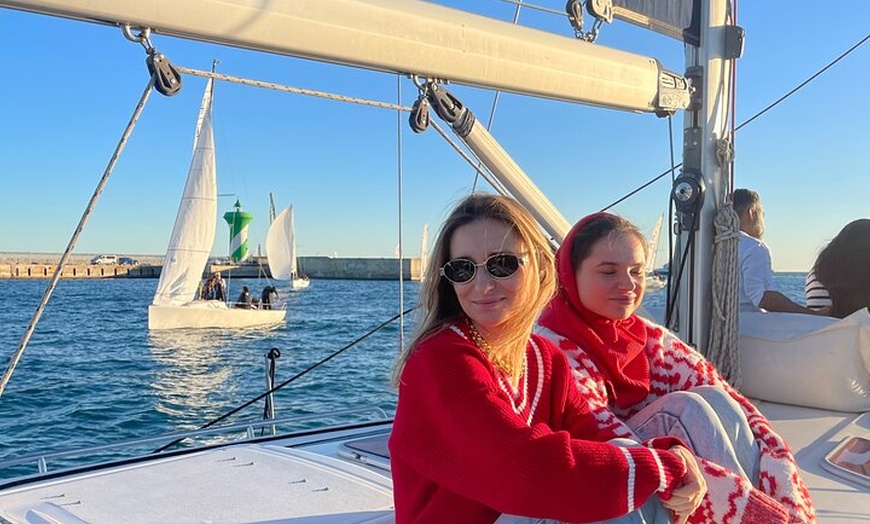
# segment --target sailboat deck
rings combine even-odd
[[[839,412],[760,401],[754,401],[758,407],[773,424],[777,431],[790,445],[815,503],[819,522],[870,522],[870,490],[856,483],[836,476],[823,468],[822,464],[826,456],[845,438],[852,435],[870,437],[870,413],[859,413]]]
[[[339,440],[319,440],[307,449],[285,447],[286,442],[241,444],[96,470],[6,490],[0,497],[0,522],[126,523],[133,524],[158,522],[189,523],[255,522],[272,524],[305,522],[366,523],[392,522],[392,483],[388,471],[340,458],[338,452]]]

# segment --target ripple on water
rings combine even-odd
[[[114,280],[60,281],[0,402],[0,457],[19,456],[47,450],[68,449],[199,427],[265,391],[266,353],[273,347],[280,349],[275,383],[283,382],[349,344],[399,311],[398,286],[396,282],[314,281],[306,291],[281,293],[290,304],[286,324],[275,329],[242,331],[188,330],[148,333],[147,311],[157,280]],[[372,404],[392,413],[397,397],[388,379],[397,349],[398,327],[393,324],[276,393],[276,409],[281,416],[321,413]],[[0,280],[0,293],[17,307],[0,310],[0,346],[9,355],[17,346],[49,281]],[[261,399],[228,421],[261,418],[264,403]],[[405,283],[405,308],[412,304],[419,284]],[[257,289],[266,283],[249,280],[231,283],[230,296],[243,284]]]

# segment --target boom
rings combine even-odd
[[[681,76],[663,69],[656,59],[609,48],[425,2],[411,0],[274,0],[267,2],[239,0],[159,0],[137,1],[99,0],[0,0],[0,6],[9,8],[112,25],[128,24],[168,35],[255,50],[431,78],[521,94],[634,111],[669,112],[687,107],[689,87]]]

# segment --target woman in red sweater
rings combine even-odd
[[[668,435],[677,436],[693,449],[709,488],[699,510],[690,517],[691,523],[754,522],[814,522],[814,508],[787,444],[778,436],[763,415],[744,397],[730,386],[709,362],[666,329],[635,314],[645,292],[646,241],[636,226],[621,217],[599,212],[577,222],[556,254],[559,290],[539,318],[540,331],[568,355],[581,396],[587,400],[600,425],[620,435],[643,439]]]
[[[566,357],[544,339],[531,334],[535,318],[555,290],[553,253],[532,216],[515,201],[506,197],[478,194],[461,200],[441,228],[421,292],[421,315],[417,335],[398,360],[394,378],[400,393],[390,446],[397,523],[438,523],[537,522],[542,518],[573,522],[589,522],[622,517],[619,522],[649,523],[670,522],[669,510],[683,522],[699,505],[706,489],[693,456],[675,437],[656,438],[642,445],[622,439],[598,423],[575,387]]]

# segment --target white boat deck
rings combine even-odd
[[[292,523],[393,523],[392,483],[385,452],[389,424],[378,428],[334,433],[327,437],[307,435],[264,443],[245,443],[145,461],[25,484],[0,491],[0,522],[37,524],[58,523],[80,524],[93,523],[248,523],[269,524]],[[819,523],[870,523],[870,489],[837,476],[822,467],[823,458],[847,435],[870,436],[870,413],[843,413],[764,402],[756,403],[791,445],[815,501]],[[359,443],[360,452],[347,447],[348,441]]]
[[[290,448],[277,444],[241,444],[110,468],[6,490],[0,497],[0,521],[31,524],[64,523],[74,524],[123,522],[127,524],[165,523],[255,523],[266,524],[318,522],[323,523],[371,523],[392,522],[392,484],[388,472],[338,458],[338,443],[319,443],[317,452]]]
[[[816,506],[818,521],[822,523],[870,523],[870,490],[852,481],[840,478],[823,468],[822,464],[826,456],[847,436],[855,435],[870,438],[870,413],[854,413],[838,412],[759,401],[754,402],[791,446]]]

